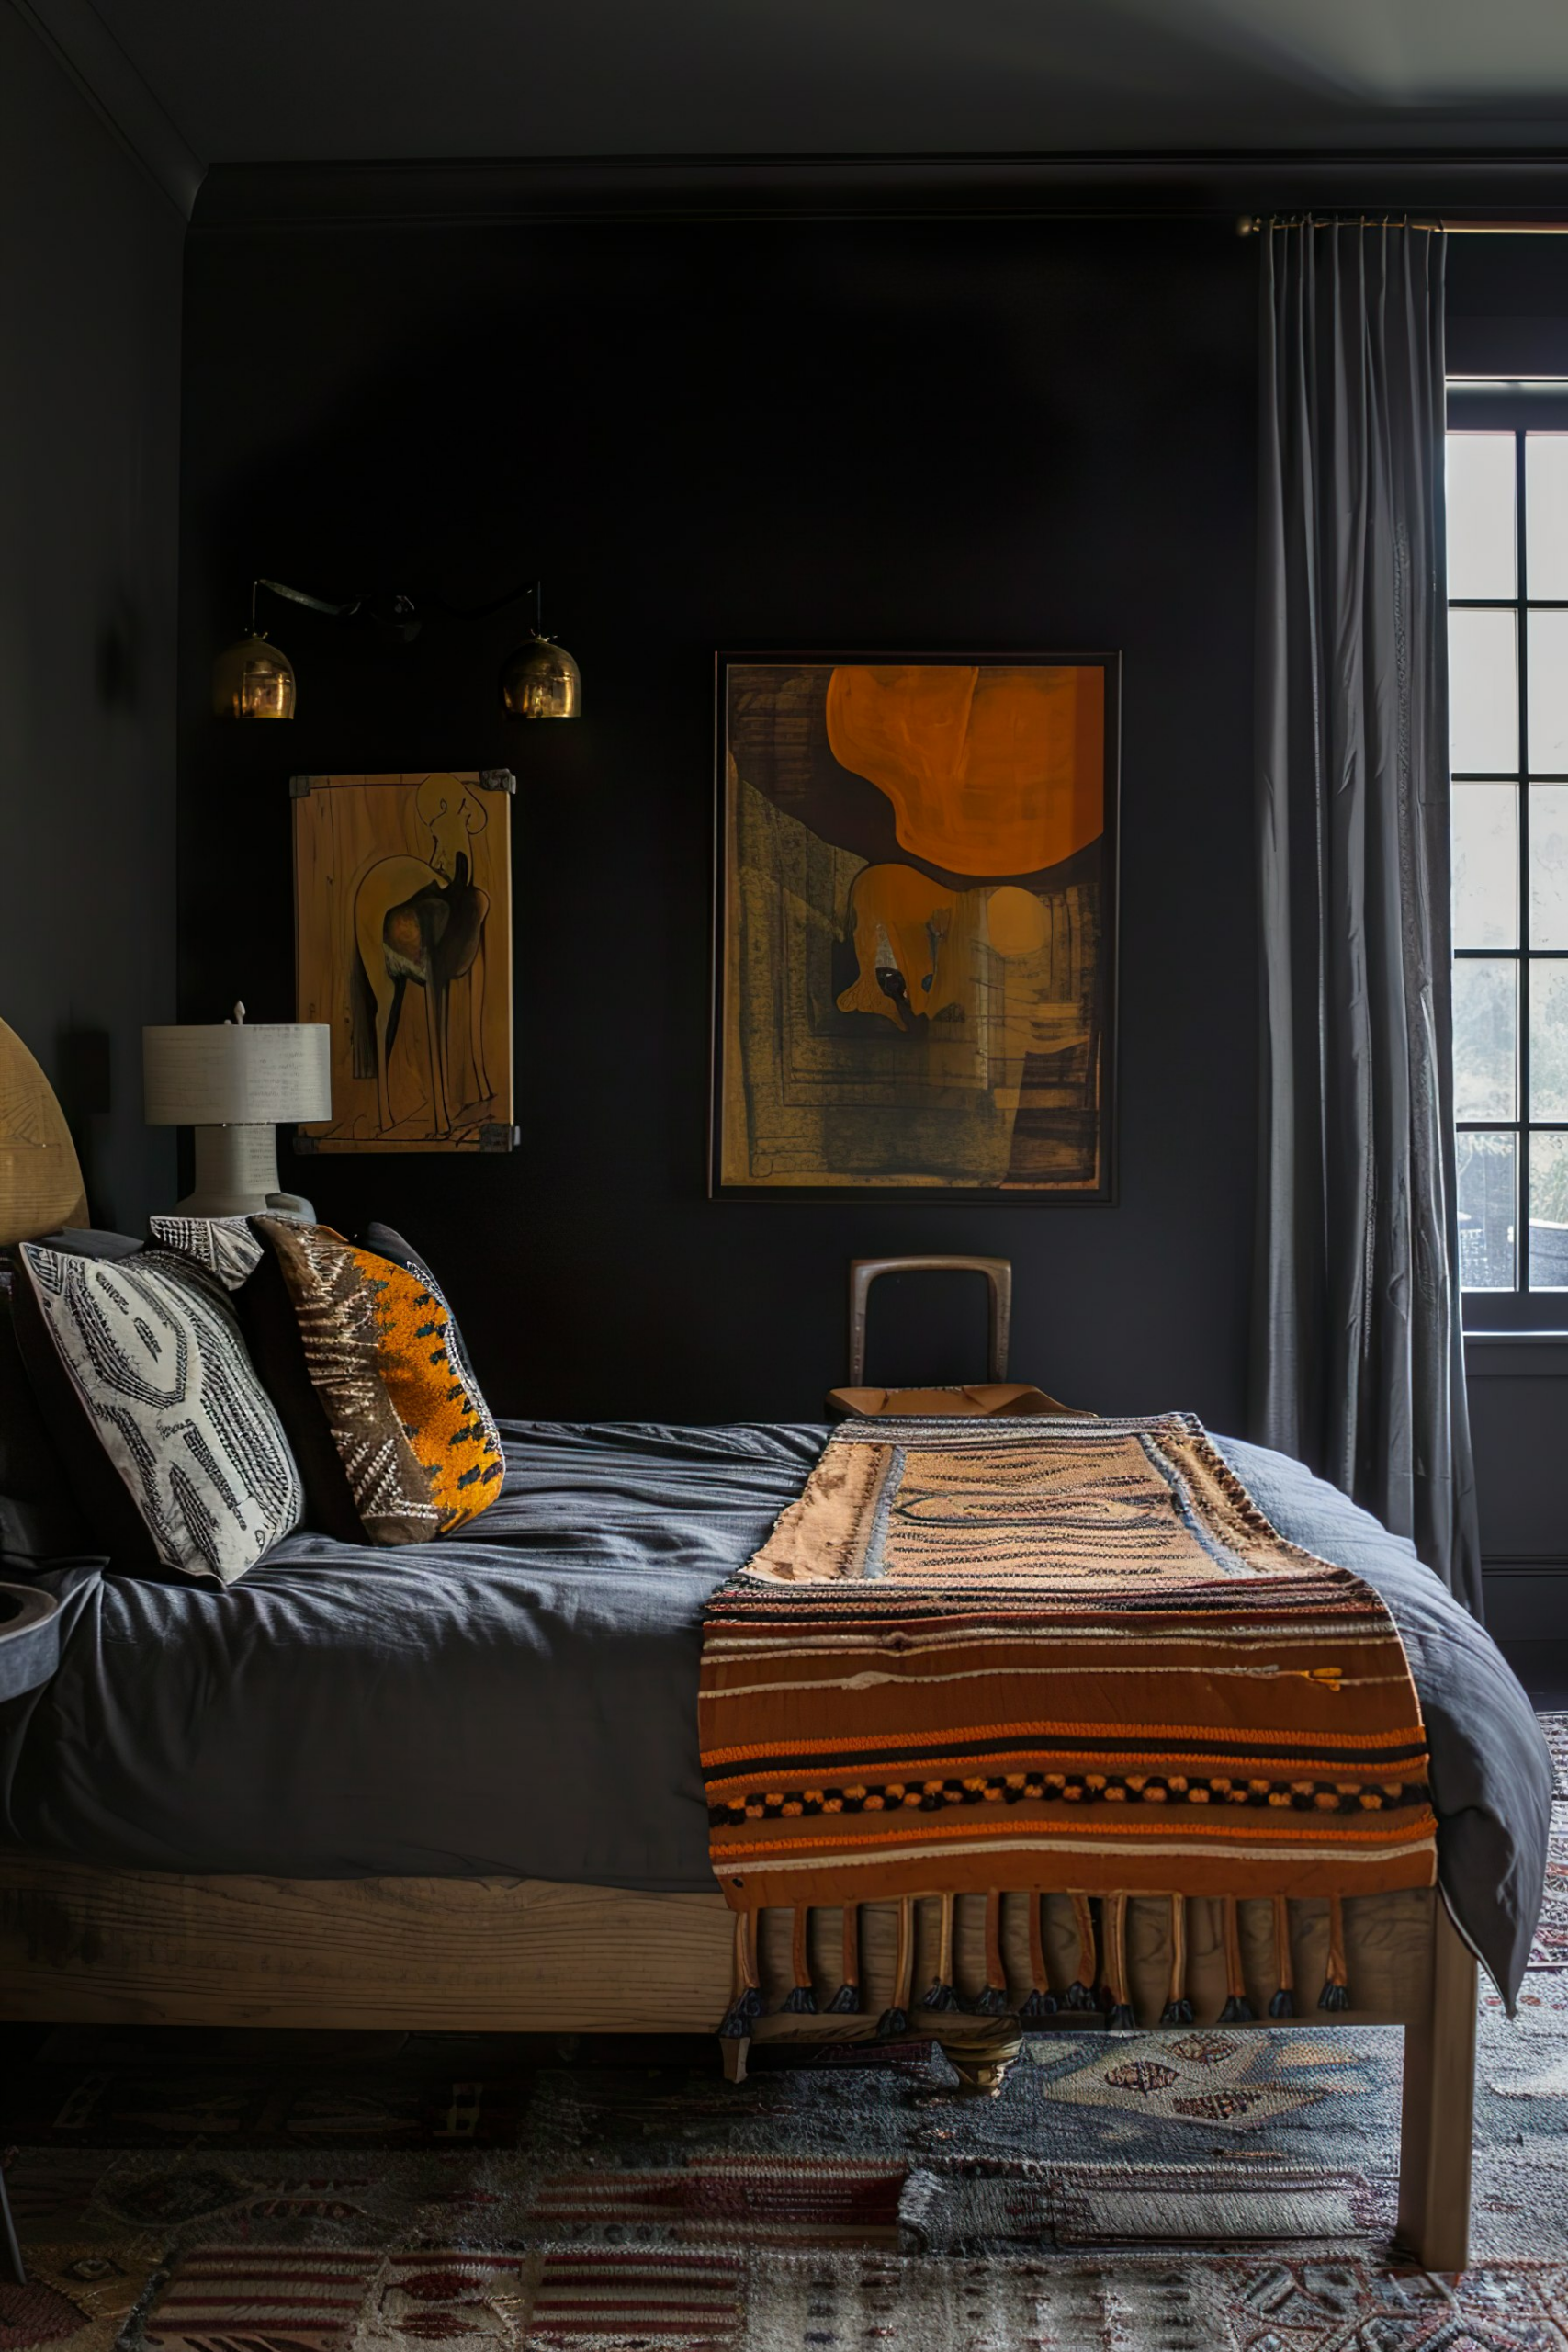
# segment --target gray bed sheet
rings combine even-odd
[[[755,1550],[815,1463],[825,1431],[812,1425],[697,1427],[506,1423],[506,1477],[498,1500],[460,1537],[401,1550],[351,1546],[301,1532],[230,1590],[140,1581],[89,1561],[52,1566],[37,1576],[63,1603],[61,1668],[46,1687],[0,1706],[0,1840],[52,1855],[124,1867],[309,1876],[502,1874],[665,1891],[711,1889],[695,1716],[701,1611],[708,1593]],[[1403,1541],[1285,1456],[1220,1439],[1232,1464],[1281,1533],[1361,1575],[1383,1595],[1406,1643],[1429,1730],[1443,1888],[1457,1922],[1511,2004],[1522,1976],[1543,1885],[1552,1773],[1539,1724],[1502,1655]]]

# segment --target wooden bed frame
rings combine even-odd
[[[14,2020],[222,2027],[711,2033],[731,1997],[732,1917],[720,1894],[651,1894],[521,1879],[384,1878],[335,1881],[149,1872],[69,1862],[0,1849],[0,2018]],[[1345,1905],[1349,1979],[1359,2007],[1321,2020],[1312,2003],[1324,1974],[1325,1905],[1291,1905],[1291,1941],[1303,2024],[1403,2026],[1404,2062],[1398,2223],[1400,2240],[1428,2269],[1456,2271],[1467,2261],[1477,1984],[1475,1963],[1436,1894],[1368,1896]],[[0,1246],[86,1219],[75,1150],[48,1080],[21,1043],[0,1021]],[[863,1906],[861,1942],[865,2015],[855,2017],[768,2015],[756,2022],[756,2039],[869,2037],[895,1980],[896,1907]],[[1139,2020],[1156,2023],[1170,1978],[1166,1900],[1134,1899],[1129,1916],[1129,1974]],[[1209,1904],[1189,1904],[1189,1990],[1197,2023],[1213,2024],[1226,1998],[1222,1939]],[[915,2025],[984,2068],[1007,2041],[1007,2020],[916,2014]],[[1241,1905],[1244,1972],[1260,2018],[1274,1989],[1271,1905]],[[962,1994],[985,1983],[983,1900],[957,1905],[956,1973]],[[759,1950],[764,1992],[775,2001],[791,1984],[788,1914],[766,1915]],[[1069,1905],[1055,1896],[1046,1903],[1045,1940],[1053,1984],[1068,1983],[1077,1953]],[[1007,1898],[1002,1941],[1015,1999],[1029,1984],[1025,1898]],[[813,1970],[818,1987],[837,1985],[838,1916],[813,1915]],[[935,1975],[936,1905],[918,1905],[915,1983]],[[744,2072],[746,2044],[724,2044],[731,2075]],[[1066,2011],[1055,2022],[1080,2030],[1092,2017]]]
[[[730,1998],[734,1922],[720,1894],[652,1894],[524,1879],[309,1880],[130,1871],[54,1860],[0,1851],[0,2016],[18,2020],[244,2027],[711,2034]],[[1325,1905],[1292,1905],[1292,1949],[1304,2026],[1402,2025],[1405,2042],[1397,2234],[1426,2268],[1455,2272],[1467,2262],[1477,1988],[1476,1964],[1435,1894],[1353,1899],[1344,1911],[1355,2008],[1323,2018],[1313,2006],[1327,1935]],[[895,1906],[865,1905],[861,1916],[865,2013],[857,2017],[770,2015],[756,2021],[755,2039],[866,2039],[891,1994],[895,1962]],[[1134,1899],[1129,1943],[1134,2001],[1141,2021],[1156,2022],[1168,1981],[1164,1901]],[[1190,1905],[1190,1987],[1197,2023],[1212,2026],[1226,1996],[1219,1926],[1201,1901]],[[1271,1989],[1271,1905],[1242,1905],[1244,1966],[1261,2018]],[[915,2014],[915,2028],[941,2040],[958,2058],[997,2052],[999,2019]],[[958,1905],[958,1982],[972,1992],[984,1981],[983,1900]],[[774,1998],[789,1985],[789,1914],[767,1914],[761,1940],[764,1990]],[[1003,1944],[1017,1997],[1028,1982],[1023,1898],[1008,1898]],[[819,1987],[836,1983],[838,1916],[813,1914],[814,1971]],[[918,1906],[916,1983],[935,1959],[936,1905]],[[1054,1982],[1066,1983],[1065,1920],[1055,1939]],[[1065,2011],[1053,2022],[1070,2030],[1094,2026],[1092,2014]],[[718,2043],[739,2074],[745,2047]]]

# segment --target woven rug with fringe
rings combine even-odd
[[[1176,1961],[1168,2022],[1182,2022],[1183,1898],[1221,1897],[1233,1940],[1238,1899],[1273,1898],[1279,1969],[1273,2015],[1291,2014],[1288,1898],[1328,1898],[1331,1945],[1322,2007],[1348,2007],[1340,1904],[1345,1896],[1433,1885],[1437,1853],[1424,1724],[1404,1646],[1382,1600],[1356,1576],[1292,1546],[1275,1530],[1190,1414],[1094,1421],[855,1419],[831,1433],[802,1494],[757,1555],[716,1593],[705,1615],[698,1720],[714,1868],[736,1917],[736,1994],[720,2032],[740,2039],[763,2007],[756,1960],[757,1914],[773,1905],[795,1912],[796,1982],[784,2007],[816,2009],[805,1957],[813,1906],[842,1912],[843,1981],[829,2007],[860,2009],[856,1906],[896,1899],[901,1906],[899,1982],[880,2029],[903,2032],[910,2007],[953,2008],[952,1906],[966,1895],[987,1901],[987,1984],[974,2007],[1010,2007],[1000,1960],[1002,1894],[1071,1894],[1079,1923],[1077,1973],[1059,1996],[1047,1980],[1038,1901],[1032,1904],[1032,1987],[1021,2015],[1099,2007],[1130,2026],[1123,1936],[1130,1895],[1168,1896]],[[919,1999],[910,1979],[913,1900],[934,1894],[943,1906],[938,1977]]]

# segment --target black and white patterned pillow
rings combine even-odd
[[[247,1216],[198,1217],[167,1215],[152,1216],[148,1224],[153,1243],[203,1265],[230,1293],[239,1292],[262,1258],[262,1245],[252,1236]]]
[[[233,1313],[216,1281],[193,1262],[157,1250],[114,1261],[90,1261],[27,1243],[17,1250],[17,1329],[29,1378],[86,1512],[116,1567],[152,1566],[231,1584],[300,1522],[302,1485],[280,1422],[248,1358]]]

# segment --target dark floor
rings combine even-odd
[[[1534,1706],[1541,1712],[1568,1711],[1568,1640],[1540,1641],[1504,1640],[1499,1644]]]

